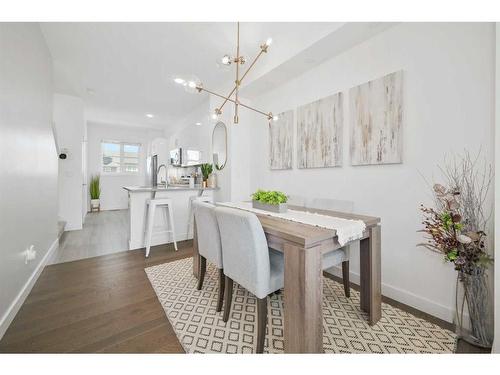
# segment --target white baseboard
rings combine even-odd
[[[382,283],[382,294],[387,297],[414,308],[448,322],[453,322],[454,316],[454,309],[443,305],[407,291],[385,283]],[[357,285],[360,283],[360,274],[350,271],[350,281]],[[327,270],[328,273],[341,277],[341,271],[339,267],[333,267]],[[467,316],[464,316],[464,321],[467,321]]]
[[[109,211],[122,210],[126,210],[129,208],[128,203],[124,205],[108,206],[101,206],[100,210],[103,211]]]
[[[0,340],[2,338],[24,302],[37,280],[44,268],[47,263],[51,260],[59,245],[59,238],[57,238],[51,245],[47,252],[33,272],[23,287],[0,320]]]
[[[83,228],[83,221],[81,225],[66,224],[65,231],[71,231],[82,230]]]

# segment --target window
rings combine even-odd
[[[108,174],[137,174],[139,171],[139,160],[140,144],[122,142],[106,141],[101,141],[102,159],[102,172]]]

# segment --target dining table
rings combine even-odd
[[[284,253],[284,352],[289,353],[323,353],[323,316],[322,309],[323,279],[322,258],[324,254],[358,241],[360,245],[360,309],[365,312],[370,326],[375,324],[381,319],[381,231],[380,218],[376,217],[336,211],[308,208],[289,205],[288,209],[310,212],[344,219],[364,221],[365,227],[361,237],[341,245],[338,240],[336,230],[279,218],[262,213],[256,213],[267,238],[268,246]],[[198,278],[198,246],[195,220],[193,243],[193,275]]]

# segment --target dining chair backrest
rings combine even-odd
[[[305,205],[305,198],[301,196],[295,195],[289,195],[288,197],[287,204],[290,205],[304,207]]]
[[[315,209],[320,209],[336,211],[348,213],[352,213],[353,211],[354,202],[350,201],[324,198],[315,198],[309,203],[308,203],[307,207]]]
[[[223,256],[223,262],[224,274],[235,281],[260,299],[266,297],[269,289],[270,281],[270,265],[269,250],[266,238],[261,224],[256,215],[250,212],[226,207],[216,207],[215,210],[220,231]]]
[[[218,224],[215,213],[215,206],[209,203],[194,200],[192,203],[193,205],[194,216],[196,221],[196,226],[199,254],[206,258],[209,261],[216,265],[220,270],[223,266],[222,252],[220,234]]]

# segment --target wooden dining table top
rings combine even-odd
[[[335,229],[329,229],[293,221],[265,214],[257,213],[256,214],[264,230],[268,234],[273,234],[278,235],[298,244],[305,247],[310,247],[317,243],[337,236]],[[378,225],[381,221],[379,217],[355,214],[336,211],[307,208],[298,206],[288,205],[289,210],[304,211],[351,220],[360,220],[364,222],[367,229],[374,226]]]

